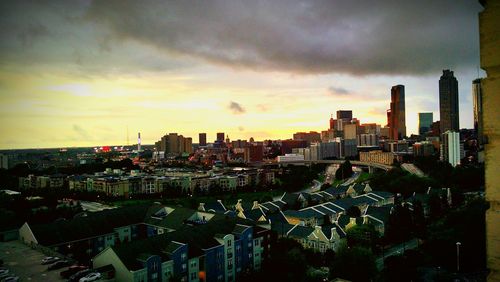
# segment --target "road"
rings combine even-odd
[[[424,177],[425,175],[420,169],[413,164],[409,163],[403,163],[401,166],[403,169],[411,173],[412,174],[416,175],[420,177]]]
[[[394,246],[387,250],[385,250],[384,249],[383,256],[378,257],[376,260],[376,264],[378,269],[383,269],[384,263],[384,259],[390,256],[401,254],[403,254],[405,250],[412,249],[414,249],[418,247],[418,239],[412,239],[410,240],[405,242],[398,245]]]

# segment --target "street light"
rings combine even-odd
[[[456,242],[457,252],[457,271],[458,273],[460,269],[459,264],[459,251],[461,243],[460,242]]]

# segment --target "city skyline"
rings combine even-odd
[[[1,149],[92,146],[126,144],[128,127],[131,132],[141,132],[142,144],[153,144],[158,137],[166,133],[175,132],[195,138],[201,132],[207,132],[210,143],[217,132],[224,132],[233,139],[289,139],[294,132],[327,129],[330,115],[341,109],[350,109],[361,122],[385,125],[385,111],[390,100],[390,87],[397,84],[405,85],[407,135],[418,132],[418,112],[433,112],[435,117],[439,116],[439,77],[443,69],[453,69],[459,83],[460,127],[473,128],[471,81],[484,74],[478,72],[479,58],[477,23],[478,3],[430,2],[426,5],[408,2],[395,5],[387,2],[374,9],[353,4],[329,3],[290,5],[284,2],[258,5],[235,2],[229,5],[198,3],[195,9],[188,9],[189,4],[173,4],[173,10],[159,4],[150,5],[145,9],[135,9],[133,3],[126,2],[115,10],[116,3],[91,2],[38,4],[21,1],[15,3],[3,3],[1,10],[5,28],[2,32],[0,76],[0,145]],[[392,25],[391,20],[402,20],[389,12],[398,8],[399,17],[407,17],[397,28]],[[247,24],[235,20],[231,15],[241,16],[246,14],[246,10],[256,16],[244,18]],[[126,26],[124,16],[130,14],[135,17],[135,26]],[[291,21],[276,22],[273,14],[290,16]],[[387,47],[386,40],[399,36],[402,40]],[[460,32],[460,38],[441,38],[445,34]],[[442,16],[442,9],[456,12]],[[156,11],[164,11],[160,18],[155,18]],[[179,21],[171,25],[164,18]],[[321,11],[332,11],[329,16]],[[218,41],[208,40],[211,36]]]

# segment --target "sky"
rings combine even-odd
[[[439,120],[438,82],[443,69],[452,69],[459,82],[460,124],[461,128],[472,128],[472,80],[485,74],[479,67],[478,1],[454,0],[430,1],[301,1],[291,0],[255,1],[233,0],[134,1],[130,0],[72,1],[15,1],[0,1],[0,149],[123,145],[136,143],[137,132],[141,132],[142,144],[151,144],[167,133],[176,132],[198,141],[198,132],[207,132],[209,141],[215,140],[215,132],[224,132],[232,139],[289,139],[296,131],[327,130],[330,114],[349,108],[362,123],[374,122],[385,125],[391,85],[405,84],[407,133],[417,133],[418,112],[434,112],[434,120]]]

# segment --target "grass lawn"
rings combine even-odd
[[[362,172],[358,178],[355,182],[357,183],[361,183],[370,179],[373,177],[373,174],[368,173],[366,172]]]

